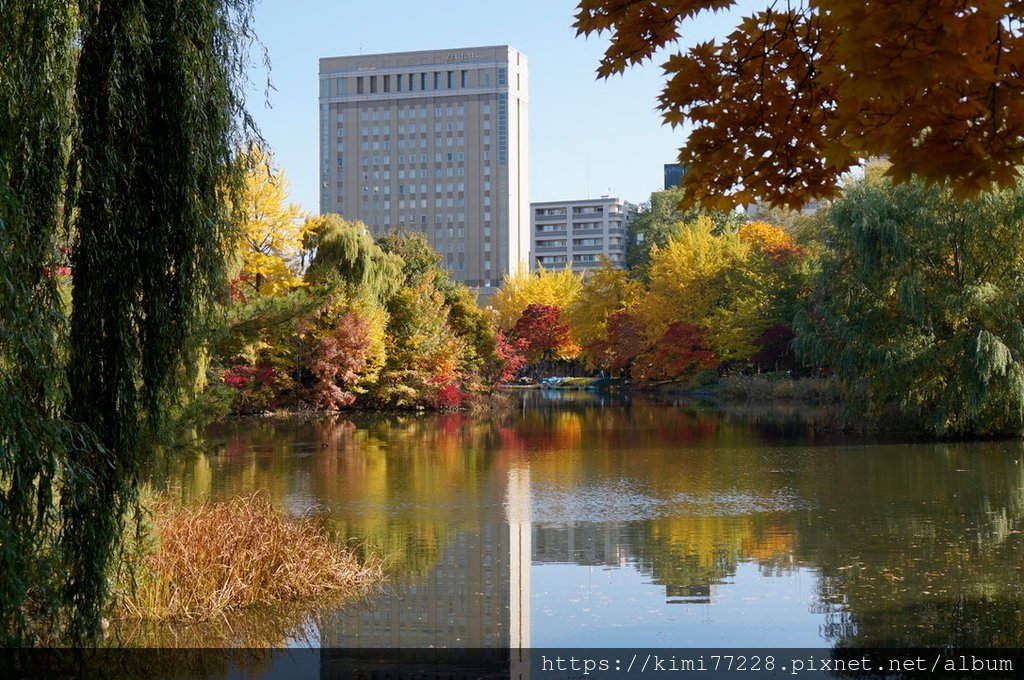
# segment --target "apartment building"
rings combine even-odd
[[[479,288],[484,299],[501,283],[504,275],[527,263],[530,246],[528,188],[528,66],[526,58],[508,45],[322,58],[319,67],[321,213],[339,213],[347,219],[363,221],[376,237],[399,227],[425,234],[455,280]]]
[[[635,213],[636,206],[618,198],[603,196],[597,199],[530,203],[532,239],[531,270],[543,265],[545,269],[564,268],[568,263],[575,272],[586,271],[600,266],[601,255],[618,267],[625,267],[626,238],[629,221]]]

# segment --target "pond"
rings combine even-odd
[[[812,420],[763,412],[729,414],[685,403],[659,403],[583,392],[518,392],[510,412],[478,417],[465,414],[342,416],[309,422],[239,419],[210,428],[211,454],[175,463],[166,474],[166,487],[186,501],[261,492],[292,514],[319,513],[339,535],[355,538],[363,550],[386,557],[392,576],[383,591],[289,629],[274,644],[315,643],[341,647],[653,647],[1024,646],[1022,619],[1024,592],[1024,446],[1019,442],[941,443],[844,436],[820,430]]]

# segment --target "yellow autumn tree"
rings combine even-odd
[[[547,270],[540,266],[534,274],[521,268],[511,275],[506,275],[502,286],[490,303],[497,313],[498,328],[505,330],[513,328],[525,309],[531,304],[555,306],[564,309],[570,307],[576,299],[582,288],[581,275],[574,273],[568,265],[564,270]]]
[[[744,264],[752,248],[736,233],[715,234],[713,222],[704,216],[690,223],[681,223],[675,235],[670,238],[665,246],[652,249],[649,290],[637,305],[637,315],[645,325],[648,341],[657,342],[672,323],[679,322],[705,327],[710,330],[709,338],[720,360],[747,359],[754,351],[754,341],[764,329],[750,321],[757,318],[756,310],[767,292],[750,278]]]
[[[303,285],[300,263],[303,240],[316,226],[316,218],[308,219],[297,204],[287,202],[287,182],[284,171],[273,167],[271,155],[254,146],[245,159],[247,170],[241,209],[240,235],[235,252],[240,267],[236,285],[236,292],[246,299],[256,296],[273,296],[282,294],[295,287]]]
[[[637,301],[643,293],[643,285],[638,281],[629,278],[626,270],[615,268],[607,258],[602,258],[600,267],[587,273],[583,279],[580,291],[574,302],[565,310],[574,338],[584,349],[605,337],[608,318],[617,312],[628,311]]]
[[[965,3],[958,0],[809,0],[802,2],[744,4],[747,12],[723,39],[700,42],[668,56],[662,67],[667,78],[658,104],[667,123],[694,126],[679,156],[688,171],[682,183],[687,197],[709,206],[728,207],[756,199],[796,208],[810,200],[837,196],[843,174],[870,156],[887,154],[892,164],[887,175],[900,182],[917,176],[929,181],[949,181],[960,198],[996,187],[1012,187],[1024,163],[1024,48],[1024,8],[1020,3],[990,0]],[[740,5],[736,0],[579,0],[575,26],[580,35],[605,34],[611,39],[597,72],[602,78],[620,72],[685,39],[684,30],[690,20]]]

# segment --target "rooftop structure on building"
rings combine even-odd
[[[675,187],[680,186],[687,169],[686,166],[679,163],[672,163],[670,164],[664,164],[663,168],[664,178],[664,189],[669,189]]]
[[[536,270],[540,265],[547,269],[560,269],[569,265],[577,272],[592,270],[600,266],[602,257],[607,258],[615,267],[624,268],[628,226],[637,207],[619,198],[604,196],[596,199],[585,199],[530,203],[532,246],[531,269]]]
[[[364,222],[375,237],[396,229],[415,230],[427,236],[454,280],[479,288],[484,299],[508,274],[527,262],[530,246],[528,190],[528,67],[526,57],[507,45],[323,58],[320,62],[320,211]]]

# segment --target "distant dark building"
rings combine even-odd
[[[680,185],[683,177],[686,172],[686,167],[680,163],[664,164],[664,189],[668,189]]]

